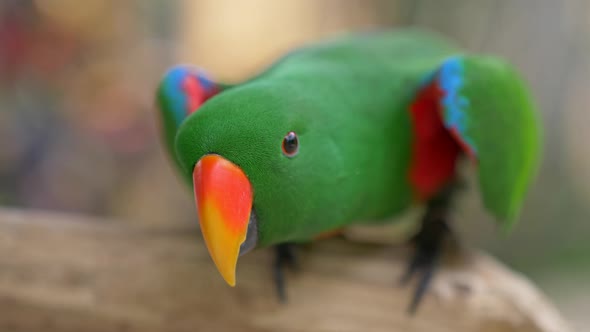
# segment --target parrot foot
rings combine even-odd
[[[411,238],[410,243],[414,246],[415,250],[413,255],[409,261],[405,272],[399,280],[400,285],[404,286],[408,284],[413,277],[417,277],[417,285],[408,309],[408,314],[414,315],[429,286],[439,265],[443,253],[449,242],[453,243],[456,239],[447,221],[447,216],[452,190],[448,190],[429,202],[427,211],[421,222],[421,227],[417,234]]]
[[[285,303],[287,300],[286,290],[285,273],[284,267],[286,267],[293,271],[298,271],[298,265],[296,251],[296,245],[291,243],[283,243],[275,246],[275,260],[273,264],[273,276],[276,287],[278,299],[281,303]]]

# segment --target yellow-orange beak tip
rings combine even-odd
[[[236,267],[241,245],[246,239],[253,199],[251,184],[244,172],[238,166],[218,155],[210,154],[201,158],[196,165],[193,172],[193,181],[196,204],[202,233],[209,252],[218,270],[224,279],[230,286],[234,287],[236,283]]]

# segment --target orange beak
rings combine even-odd
[[[240,251],[240,246],[246,239],[253,199],[251,184],[241,168],[218,155],[210,154],[201,158],[196,165],[193,172],[193,181],[196,204],[202,233],[210,254],[218,270],[227,283],[231,286],[235,286],[235,274],[237,261]]]

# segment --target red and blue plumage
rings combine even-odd
[[[412,160],[410,171],[410,181],[419,199],[428,199],[455,177],[456,163],[461,154],[468,156],[477,168],[484,204],[500,220],[513,220],[523,199],[525,188],[532,174],[533,164],[537,162],[539,131],[532,101],[523,84],[511,67],[498,59],[458,55],[447,58],[435,72],[427,76],[410,108],[413,129]]]
[[[174,67],[167,72],[159,86],[158,103],[165,112],[159,112],[161,119],[163,137],[168,150],[177,165],[174,145],[176,132],[187,117],[193,113],[203,104],[221,90],[220,86],[209,79],[202,69],[195,67],[184,65],[179,65]]]
[[[428,76],[410,107],[413,131],[412,158],[409,177],[418,200],[424,200],[429,199],[455,178],[456,166],[459,156],[463,153],[476,163],[477,159],[474,146],[465,135],[463,121],[465,116],[461,106],[469,103],[468,99],[460,93],[463,79],[462,60],[458,57],[454,57],[447,60],[436,73]]]
[[[174,119],[177,125],[181,124],[187,116],[191,114],[203,104],[207,100],[220,91],[218,87],[213,81],[212,82],[200,68],[180,65],[169,70],[161,84],[161,93],[166,95],[170,108],[171,113],[174,115]]]

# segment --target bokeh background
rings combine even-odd
[[[218,80],[237,81],[253,74],[292,47],[338,33],[366,28],[417,25],[445,34],[470,51],[499,54],[516,65],[530,83],[541,110],[545,129],[544,161],[539,177],[529,196],[516,232],[505,238],[497,232],[479,205],[477,195],[471,194],[461,203],[457,217],[462,235],[473,245],[487,249],[511,266],[536,281],[578,328],[585,325],[590,297],[590,146],[590,1],[584,0],[443,0],[323,0],[253,0],[245,1],[211,0],[162,1],[158,0],[0,0],[0,205],[30,209],[48,209],[111,217],[119,222],[168,225],[195,222],[192,199],[175,175],[160,147],[154,105],[154,91],[163,72],[174,63],[185,62],[201,65]]]

